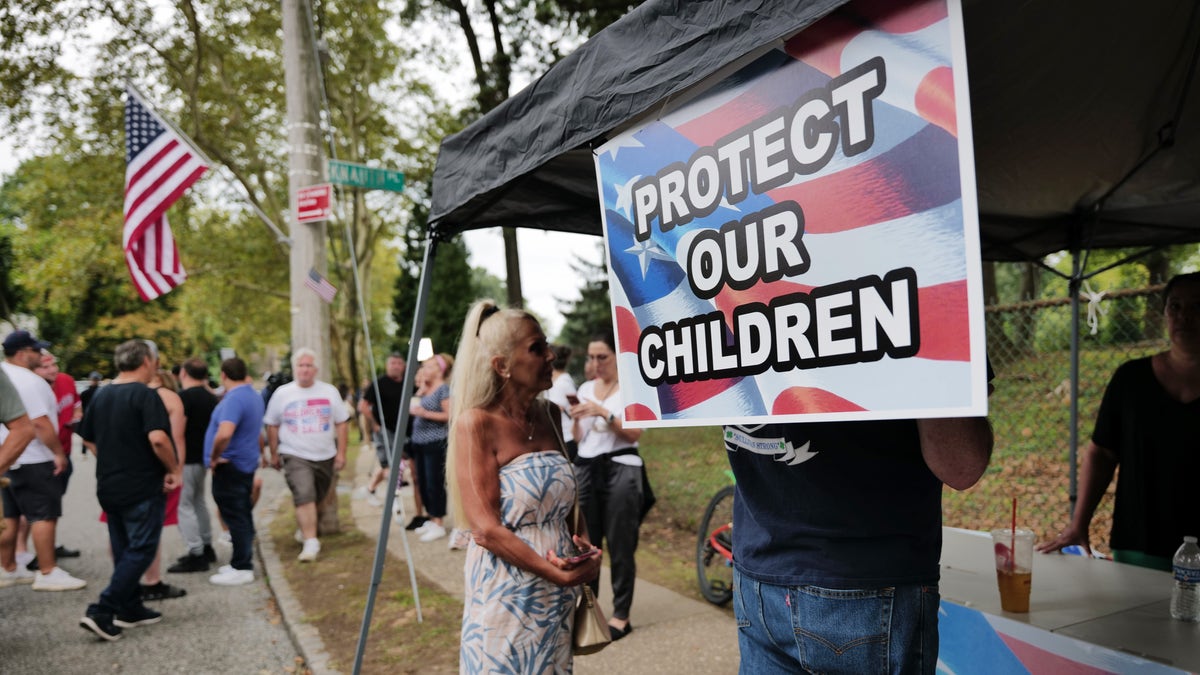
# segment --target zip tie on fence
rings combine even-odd
[[[1101,301],[1107,293],[1107,291],[1094,292],[1087,281],[1084,281],[1082,287],[1082,293],[1087,301],[1088,305],[1087,323],[1090,328],[1090,334],[1095,336],[1098,332],[1099,317],[1107,314],[1107,307],[1101,305]]]

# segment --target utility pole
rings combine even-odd
[[[330,344],[330,314],[328,306],[304,282],[313,268],[324,276],[326,272],[326,222],[298,223],[297,189],[324,182],[322,139],[319,123],[320,99],[320,74],[312,29],[310,0],[282,0],[283,55],[284,59],[289,151],[290,228],[292,243],[290,254],[291,340],[293,353],[299,347],[307,347],[317,352],[319,367],[318,376],[328,381],[333,371]],[[337,513],[336,472],[328,496],[318,507],[318,534],[326,534],[340,530]]]
[[[326,380],[332,375],[329,308],[304,282],[313,267],[324,276],[326,272],[326,227],[324,222],[297,223],[296,191],[300,188],[324,182],[323,142],[319,122],[320,98],[319,64],[314,49],[315,41],[311,31],[309,0],[282,0],[283,58],[284,62],[289,151],[290,228],[292,243],[290,254],[291,348],[309,347],[318,354],[320,367],[319,376]]]

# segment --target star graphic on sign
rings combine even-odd
[[[645,146],[631,134],[617,137],[611,141],[605,149],[605,152],[609,154],[615,160],[620,149],[624,147],[633,148],[640,148]]]
[[[624,212],[626,218],[632,219],[632,185],[642,177],[639,174],[623,184],[616,186],[617,193],[616,210]]]
[[[741,209],[729,202],[728,197],[723,195],[720,205],[723,208],[729,209],[740,213]]]
[[[645,279],[647,274],[649,265],[651,260],[656,260],[672,261],[673,258],[656,245],[651,239],[644,241],[635,241],[633,245],[623,252],[637,256],[639,260],[643,279]]]

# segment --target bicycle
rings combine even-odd
[[[706,600],[721,607],[729,602],[733,593],[733,572],[732,527],[735,485],[729,485],[722,488],[710,499],[699,525],[696,555],[696,566],[700,592]],[[733,472],[725,471],[733,480]]]

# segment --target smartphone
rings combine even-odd
[[[596,548],[581,554],[565,559],[564,562],[571,564],[576,564],[601,555],[601,549]]]
[[[571,406],[579,405],[580,401],[577,395],[573,394],[569,394],[565,396],[567,401]]]

